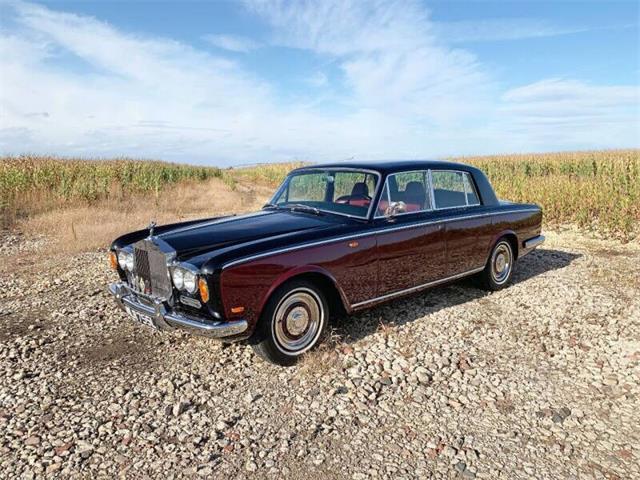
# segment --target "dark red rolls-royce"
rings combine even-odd
[[[496,291],[509,283],[516,260],[545,241],[541,233],[542,210],[537,205],[512,203],[498,200],[486,176],[480,170],[464,164],[436,161],[388,161],[380,162],[341,162],[293,169],[261,212],[158,226],[126,234],[112,243],[109,260],[121,279],[108,287],[120,306],[139,322],[159,330],[180,329],[227,341],[247,340],[259,355],[272,362],[289,365],[319,342],[331,314],[339,311],[352,312],[466,276],[476,275],[482,287]]]

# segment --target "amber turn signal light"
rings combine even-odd
[[[237,306],[239,307],[232,307],[231,309],[231,313],[236,314],[242,314],[245,310],[245,308],[241,306]]]
[[[117,256],[115,252],[111,251],[109,254],[109,263],[112,270],[117,270],[118,265],[118,261]]]
[[[198,285],[200,296],[203,302],[206,303],[208,302],[210,297],[209,295],[209,291],[207,283],[205,279],[201,277],[198,281]]]

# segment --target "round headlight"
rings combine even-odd
[[[188,292],[192,294],[196,292],[197,288],[197,281],[196,276],[193,272],[186,270],[184,273],[183,282],[184,280],[184,287]]]
[[[132,253],[128,253],[126,257],[125,265],[127,270],[128,270],[131,272],[133,272],[134,266],[134,258]]]
[[[118,264],[122,270],[126,269],[126,261],[127,253],[124,251],[118,251],[117,254]]]
[[[121,250],[117,253],[118,263],[121,269],[131,271],[133,271],[133,264],[134,262],[132,253]]]
[[[172,277],[174,285],[178,290],[181,290],[184,286],[184,270],[180,268],[174,268],[173,272],[172,273]]]

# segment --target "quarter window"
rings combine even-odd
[[[437,209],[453,208],[479,204],[479,200],[469,173],[456,171],[432,171],[432,182],[434,194],[435,205]]]
[[[465,185],[465,190],[467,198],[467,202],[469,206],[475,205],[479,205],[480,203],[479,199],[474,186],[471,176],[467,171],[463,174]]]
[[[413,171],[394,174],[388,176],[377,209],[376,216],[383,216],[390,203],[404,202],[404,213],[408,213],[424,211],[430,209],[430,201],[428,183],[428,176],[426,171]]]

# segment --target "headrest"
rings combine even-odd
[[[352,189],[351,196],[368,196],[369,192],[367,184],[363,182],[359,182],[355,183]]]
[[[425,190],[423,185],[421,182],[413,181],[412,182],[408,182],[405,189],[405,194],[415,196],[421,196],[425,194]]]

